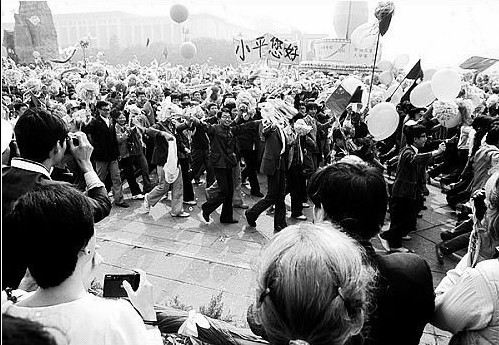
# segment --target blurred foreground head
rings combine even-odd
[[[254,311],[259,324],[264,328],[267,340],[272,344],[301,344],[320,345],[343,344],[351,337],[359,333],[364,323],[374,272],[372,268],[364,264],[363,251],[356,242],[345,234],[330,226],[323,226],[311,224],[302,224],[288,227],[274,236],[262,252],[258,267],[256,295],[257,301]]]

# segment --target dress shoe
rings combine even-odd
[[[306,219],[308,218],[304,215],[300,215],[298,216],[293,216],[291,217],[297,220],[304,221],[308,220]]]
[[[401,239],[405,241],[408,241],[412,239],[412,237],[408,235],[404,236],[401,238]]]
[[[176,217],[183,218],[189,217],[191,215],[187,212],[182,212],[178,214],[171,214],[172,217]]]
[[[380,233],[379,235],[378,233],[378,237],[380,241],[382,246],[385,250],[385,251],[389,252],[391,249],[388,241],[382,238]]]
[[[249,208],[249,205],[242,203],[244,204],[236,205],[233,206],[234,208],[247,209]]]
[[[263,193],[259,192],[254,192],[256,193],[251,193],[251,195],[256,197],[260,198],[264,197]]]
[[[220,220],[220,223],[227,224],[233,224],[238,223],[238,220],[234,219],[229,219],[231,220]]]
[[[257,225],[255,220],[250,217],[247,211],[246,210],[245,215],[246,219],[249,226],[254,227],[258,226]]]
[[[182,202],[186,205],[190,205],[192,206],[197,204],[196,201],[192,200],[193,201],[184,201]]]
[[[302,205],[302,208],[308,208],[311,206],[307,203],[305,201]]]
[[[287,227],[287,223],[286,225],[278,225],[274,227],[274,234],[278,233],[279,232],[283,229]]]
[[[140,193],[140,194],[133,195],[132,198],[134,200],[140,200],[144,199],[144,195]]]
[[[130,204],[125,201],[123,201],[119,203],[115,203],[115,205],[119,207],[126,208],[130,207]]]
[[[442,253],[441,248],[442,243],[437,243],[435,246],[435,252],[437,260],[439,264],[443,264],[444,262],[444,254]]]

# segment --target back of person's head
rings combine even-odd
[[[68,134],[68,129],[64,120],[58,116],[52,114],[40,108],[29,108],[19,118],[15,126],[14,130],[17,143],[21,157],[27,159],[35,161],[40,163],[49,158],[49,154],[58,141],[62,145]]]
[[[321,169],[311,176],[308,189],[308,193],[318,213],[323,212],[323,217],[337,224],[353,237],[362,240],[368,240],[379,232],[384,222],[387,206],[387,195],[386,184],[381,171],[364,163],[353,163],[340,161]]]
[[[365,320],[370,294],[375,272],[371,267],[365,265],[363,250],[353,239],[331,226],[312,224],[292,225],[276,234],[263,250],[259,260],[256,294],[257,300],[256,308],[257,318],[263,327],[268,341],[275,345],[306,342],[311,345],[343,344],[352,336],[360,333]]]
[[[20,197],[14,204],[12,212],[7,216],[6,225],[11,231],[15,230],[22,241],[25,249],[25,260],[32,276],[41,288],[48,288],[57,286],[71,276],[75,269],[77,261],[81,251],[88,243],[94,234],[93,212],[90,203],[82,193],[68,184],[57,184],[56,183],[37,187]]]
[[[477,131],[482,130],[486,130],[488,129],[490,125],[494,120],[492,117],[485,115],[480,115],[473,119],[471,126]]]
[[[486,143],[492,145],[498,145],[499,143],[499,123],[493,123],[491,127],[489,129],[486,136]]]
[[[411,126],[405,126],[404,128],[404,132],[406,136],[406,140],[409,145],[411,145],[414,143],[414,139],[420,137],[427,132],[427,131],[425,127],[421,125],[413,125]]]
[[[7,345],[58,345],[54,339],[50,334],[40,323],[26,319],[12,316],[6,314],[2,314],[2,344]]]

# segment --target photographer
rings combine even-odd
[[[2,174],[3,189],[2,194],[2,215],[4,219],[10,212],[15,201],[22,195],[36,187],[42,185],[62,183],[52,180],[49,173],[54,166],[59,164],[68,148],[82,171],[86,184],[86,197],[92,208],[94,222],[98,222],[110,214],[111,204],[104,186],[93,169],[90,159],[93,149],[84,133],[78,132],[70,135],[78,140],[78,146],[68,137],[68,128],[62,119],[39,108],[33,108],[27,110],[18,120],[14,130],[21,158],[13,159],[10,167],[2,167]],[[17,287],[26,272],[25,251],[16,229],[5,221],[3,229],[2,254],[3,267],[2,280],[2,288],[9,287]]]
[[[473,198],[473,220],[474,224],[467,253],[455,268],[449,271],[435,290],[437,296],[435,312],[432,324],[444,330],[454,333],[451,343],[456,344],[497,344],[499,340],[499,235],[499,172],[495,172],[487,181],[484,189],[474,193]]]
[[[153,302],[153,288],[144,271],[138,271],[141,280],[135,292],[126,280],[122,283],[130,301],[104,299],[88,293],[93,271],[102,260],[96,251],[96,242],[92,209],[87,197],[74,188],[66,184],[40,185],[19,198],[8,218],[23,239],[27,266],[33,278],[39,286],[35,292],[23,296],[15,300],[10,300],[2,304],[2,310],[9,315],[38,321],[55,336],[58,343],[69,343],[73,345],[88,344],[128,345],[149,344],[162,344],[162,339],[159,331],[155,325],[157,320]]]

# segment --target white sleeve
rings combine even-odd
[[[435,302],[435,311],[432,323],[435,326],[444,330],[454,333],[465,330],[477,330],[486,327],[492,318],[493,308],[493,303],[486,303],[492,299],[491,292],[486,280],[476,268],[467,268],[453,284],[448,286],[448,290],[437,296]]]
[[[161,334],[158,328],[147,330],[140,316],[129,303],[123,300],[118,300],[119,306],[116,311],[116,322],[112,323],[112,328],[106,337],[109,342],[108,344],[133,345],[163,345]]]

